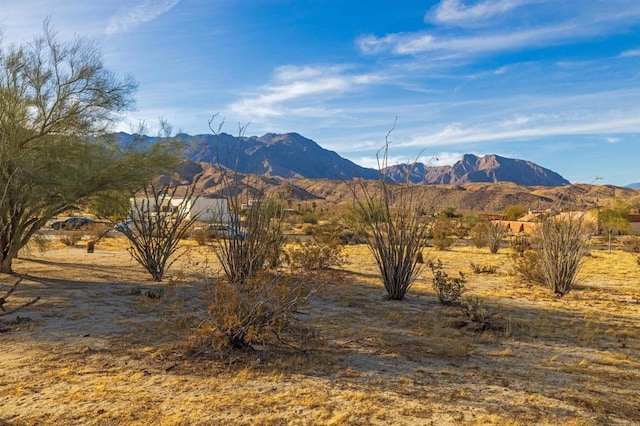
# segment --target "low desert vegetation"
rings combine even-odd
[[[425,265],[418,261],[418,253],[421,253],[426,244],[429,226],[429,221],[426,213],[430,211],[430,207],[425,199],[419,196],[419,186],[410,183],[411,170],[408,171],[404,182],[398,185],[392,185],[388,183],[389,136],[391,131],[386,136],[384,147],[377,153],[379,176],[375,190],[371,191],[362,181],[353,190],[356,208],[359,212],[356,216],[361,218],[360,229],[367,236],[366,242],[377,264],[380,277],[390,300],[402,300],[405,296]]]
[[[628,251],[592,248],[584,215],[568,213],[543,218],[533,236],[512,238],[511,248],[502,250],[507,228],[498,222],[466,221],[450,206],[434,221],[434,207],[409,180],[392,185],[387,178],[389,133],[378,156],[380,179],[371,185],[357,179],[352,183],[353,202],[340,222],[314,201],[301,202],[295,220],[307,242],[288,242],[287,200],[255,182],[240,181],[236,166],[241,146],[233,146],[220,169],[229,208],[212,222],[228,226],[226,237],[204,241],[186,239],[196,218],[187,214],[186,202],[195,199],[197,179],[178,199],[178,187],[162,184],[158,174],[176,165],[176,144],[122,147],[103,139],[84,138],[107,130],[106,124],[130,106],[134,82],[114,79],[85,41],[62,45],[45,24],[45,34],[32,44],[0,53],[0,283],[0,319],[3,343],[0,355],[0,424],[33,424],[577,424],[640,424],[637,400],[640,393],[640,297],[637,241],[629,238],[622,244]],[[48,250],[37,250],[33,237],[52,216],[79,206],[93,209],[105,218],[120,210],[128,224],[117,237],[111,228],[90,240],[104,239],[95,254],[51,237]],[[600,217],[607,229],[623,232],[623,208],[615,204]],[[511,258],[517,278],[497,273],[496,266]],[[123,210],[122,194],[141,195],[142,202]],[[437,262],[430,260],[429,240],[440,241]],[[464,238],[473,225],[472,243],[448,244],[454,238]],[[516,218],[524,209],[515,205],[504,214]],[[452,273],[470,267],[475,274]],[[14,268],[30,274],[13,277]]]
[[[438,259],[437,263],[429,262],[429,266],[433,275],[433,287],[440,303],[447,305],[452,304],[458,300],[463,293],[465,289],[466,278],[462,272],[458,272],[459,277],[450,277],[449,275],[444,269],[442,262]]]

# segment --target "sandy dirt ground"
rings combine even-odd
[[[279,344],[268,344],[248,354],[232,354],[223,359],[189,354],[188,337],[206,315],[208,277],[216,271],[215,257],[205,249],[194,247],[172,267],[165,283],[151,283],[143,269],[132,261],[123,244],[101,243],[91,255],[80,246],[26,253],[15,264],[15,271],[29,274],[11,299],[14,304],[40,295],[40,302],[4,319],[0,360],[0,423],[15,425],[85,425],[350,424],[396,425],[499,424],[640,425],[640,268],[630,254],[595,251],[587,260],[579,286],[561,300],[544,288],[516,282],[508,272],[509,254],[490,255],[484,250],[465,247],[430,254],[452,271],[463,270],[468,274],[467,293],[483,297],[494,327],[478,332],[455,307],[440,305],[431,288],[431,273],[426,269],[403,302],[384,301],[384,291],[376,276],[373,260],[364,245],[346,248],[350,260],[341,269],[322,275],[323,287],[298,314],[302,331]],[[499,268],[495,274],[470,274],[468,262],[491,263]],[[0,283],[10,284],[15,277],[0,275]]]

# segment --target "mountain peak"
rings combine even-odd
[[[231,164],[241,173],[285,178],[302,177],[314,179],[349,180],[357,177],[365,179],[379,179],[380,170],[362,167],[332,151],[324,149],[314,141],[294,132],[281,134],[267,133],[261,136],[240,137],[222,133],[218,135],[201,135],[191,136],[182,134],[178,137],[185,143],[183,155],[186,159],[197,162],[226,165]],[[405,182],[409,173],[410,182],[432,184],[457,184],[469,182],[513,182],[521,185],[534,186],[559,186],[569,184],[562,176],[529,161],[505,158],[494,154],[486,155],[481,157],[468,153],[452,166],[427,166],[421,163],[395,165],[382,170],[386,178],[395,182]],[[124,134],[116,134],[117,139],[124,142],[133,136]]]

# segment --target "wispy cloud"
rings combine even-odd
[[[407,33],[397,33],[379,37],[370,35],[361,37],[357,41],[357,45],[364,54],[375,54],[388,52],[398,55],[414,55],[437,52],[445,54],[450,57],[474,55],[507,51],[513,51],[552,44],[556,45],[561,44],[591,35],[597,31],[592,27],[586,27],[576,23],[564,23],[554,25],[522,30],[475,34],[463,36],[438,36],[429,32]]]
[[[640,49],[630,49],[632,50],[627,50],[622,52],[619,56],[622,57],[629,57],[640,56]]]
[[[363,35],[356,40],[356,46],[365,54],[371,55],[389,53],[395,55],[414,55],[427,54],[434,59],[445,59],[477,56],[481,54],[496,53],[542,47],[557,46],[592,37],[617,33],[638,24],[640,17],[640,3],[629,0],[612,0],[616,4],[606,9],[599,9],[597,4],[588,4],[573,13],[569,13],[557,2],[542,0],[484,0],[468,6],[460,0],[443,0],[427,14],[426,19],[434,23],[435,27],[419,31],[391,33],[383,36]],[[512,16],[508,13],[520,7],[537,3],[551,19],[540,20],[526,19],[525,15]],[[479,26],[470,24],[482,22],[500,15],[505,15],[505,20],[498,25]],[[456,24],[459,28],[451,28],[449,24]]]
[[[169,11],[181,1],[179,0],[144,0],[136,5],[130,6],[121,10],[115,15],[110,18],[105,32],[109,35],[125,32],[134,27],[140,24],[150,22]]]
[[[317,107],[320,100],[339,96],[360,86],[367,86],[379,81],[383,78],[374,74],[364,74],[354,73],[346,66],[336,65],[332,66],[307,66],[303,67],[283,66],[276,69],[271,83],[258,89],[256,93],[248,93],[240,100],[231,104],[229,108],[233,112],[250,117],[271,117],[292,114],[310,116],[326,115],[326,107]]]
[[[481,1],[473,5],[466,5],[459,0],[443,0],[425,15],[425,21],[443,24],[451,24],[461,26],[475,25],[480,21],[484,21],[497,15],[501,15],[521,6],[533,3],[539,3],[541,0],[487,0]]]
[[[467,126],[461,123],[452,123],[447,125],[441,130],[416,136],[405,142],[395,145],[401,147],[429,147],[446,146],[487,142],[499,142],[525,140],[548,137],[558,137],[576,135],[640,133],[640,114],[636,111],[627,113],[613,112],[601,115],[589,114],[579,117],[540,115],[533,117],[520,117],[474,126]],[[609,143],[613,142],[615,138],[605,138]]]

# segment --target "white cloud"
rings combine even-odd
[[[620,141],[620,138],[616,137],[605,137],[605,141],[609,143],[616,143]]]
[[[460,123],[453,123],[436,132],[422,134],[413,138],[406,142],[397,144],[398,147],[426,147],[445,146],[486,142],[500,142],[532,139],[546,137],[558,137],[574,135],[598,135],[610,133],[624,134],[633,133],[640,133],[640,113],[631,111],[627,114],[614,111],[608,114],[598,114],[594,113],[582,115],[575,113],[562,116],[539,116],[525,120],[505,120],[473,126],[466,126]],[[608,142],[613,142],[612,138],[607,138]]]
[[[491,33],[474,34],[467,36],[448,36],[438,37],[428,32],[408,33],[397,33],[378,38],[372,35],[364,36],[357,40],[357,45],[364,54],[375,54],[385,52],[390,52],[397,55],[414,55],[426,53],[440,52],[452,56],[464,56],[523,49],[551,44],[561,44],[577,38],[590,35],[593,29],[588,27],[582,27],[574,23],[556,25],[516,31],[506,31]]]
[[[362,74],[350,73],[348,67],[342,66],[320,66],[316,67],[308,66],[302,67],[285,66],[276,68],[272,84],[261,87],[257,93],[250,93],[230,105],[229,109],[238,114],[249,117],[274,117],[288,115],[309,116],[328,115],[341,112],[334,110],[330,113],[328,108],[315,106],[320,100],[335,97],[352,90],[359,86],[366,86],[380,81],[382,77],[372,74]]]
[[[506,13],[513,9],[527,4],[539,2],[541,0],[487,0],[481,1],[473,5],[466,5],[460,0],[443,0],[425,15],[425,21],[444,24],[453,24],[461,26],[465,26],[471,24],[499,15]]]
[[[466,28],[458,29],[445,28],[439,25],[428,30],[392,33],[379,37],[375,35],[363,35],[356,40],[357,47],[365,54],[390,53],[396,55],[416,55],[430,53],[429,59],[449,59],[501,52],[560,45],[591,37],[617,33],[636,26],[640,17],[640,3],[629,0],[611,0],[614,4],[605,7],[595,3],[588,3],[577,10],[570,10],[559,3],[545,0],[484,0],[467,7],[461,0],[444,0],[426,16],[433,18],[435,23],[465,23],[478,22],[489,17],[503,15],[516,8],[528,4],[541,4],[543,8],[543,16],[548,15],[548,19],[533,21],[529,15],[505,18],[500,24],[477,28],[472,25],[459,25]],[[628,53],[636,54],[633,50]]]
[[[622,52],[620,55],[620,57],[629,57],[640,56],[640,49],[630,49],[632,50],[627,50]]]
[[[144,0],[136,5],[121,9],[118,13],[110,18],[105,32],[109,35],[125,32],[134,27],[140,24],[150,22],[169,11],[181,1],[179,0]]]

